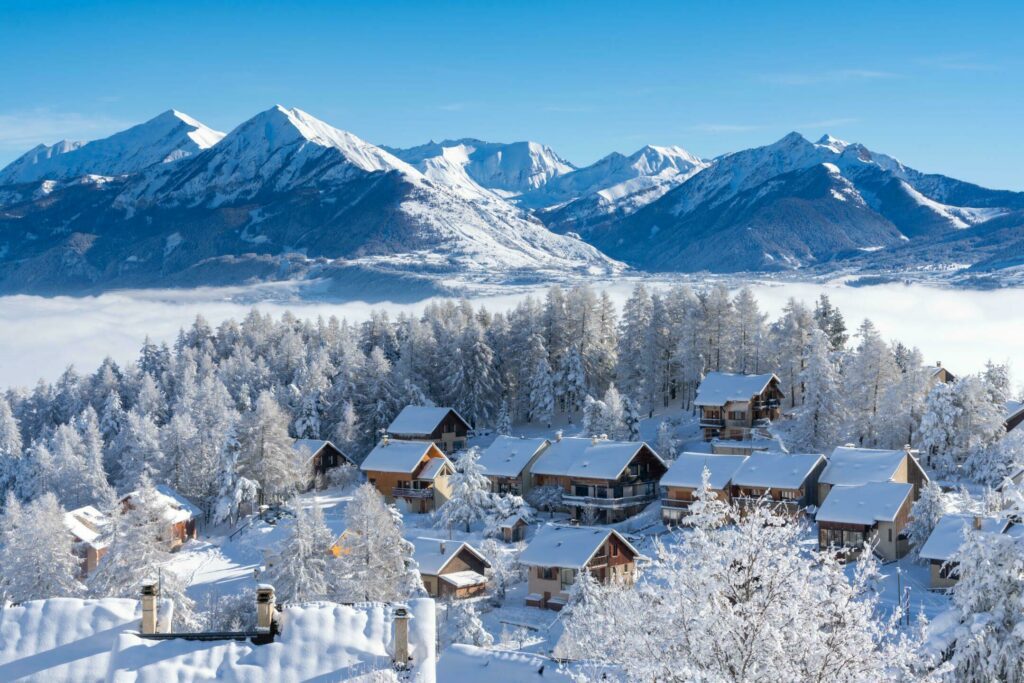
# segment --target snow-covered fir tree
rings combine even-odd
[[[9,402],[0,394],[0,500],[6,499],[7,492],[15,488],[18,475],[22,468],[22,442],[19,424],[12,411]]]
[[[512,422],[510,409],[507,399],[503,399],[501,403],[495,424],[495,433],[499,435],[510,436],[512,433]]]
[[[654,449],[664,461],[670,462],[675,460],[677,453],[677,440],[675,434],[676,426],[667,419],[660,423],[656,437]]]
[[[290,506],[294,514],[288,533],[280,548],[279,559],[267,572],[266,581],[274,586],[276,592],[284,600],[295,602],[323,599],[329,592],[330,573],[328,563],[332,560],[329,550],[334,540],[325,522],[322,509],[315,503],[311,506],[305,506],[295,499]]]
[[[118,490],[124,492],[135,488],[143,475],[153,478],[162,477],[166,467],[164,456],[164,447],[173,450],[190,448],[195,439],[195,427],[187,416],[176,416],[163,430],[159,430],[150,417],[132,410],[127,414],[123,427],[108,450],[108,460],[119,464],[115,480]]]
[[[468,533],[472,524],[486,520],[494,506],[490,489],[490,482],[479,463],[480,451],[474,447],[463,452],[456,464],[456,471],[449,479],[451,494],[449,498],[437,511],[437,523],[444,528],[451,528],[463,526]]]
[[[859,342],[855,353],[848,366],[847,398],[849,415],[853,436],[859,445],[866,447],[879,447],[882,443],[880,412],[883,399],[888,389],[897,383],[900,371],[890,347],[885,342],[872,322],[866,319],[858,329],[857,335]]]
[[[528,379],[528,406],[527,417],[528,421],[549,424],[553,416],[555,404],[555,393],[552,370],[547,357],[547,352],[539,335],[535,335],[530,338],[528,349],[528,357],[533,359],[532,364],[532,372]]]
[[[368,483],[357,488],[345,511],[345,532],[340,540],[342,551],[332,567],[331,583],[340,601],[400,601],[425,593],[413,555],[413,546],[402,537],[403,525],[401,515],[394,507],[388,506],[373,486]]]
[[[840,442],[846,420],[844,401],[844,387],[829,351],[830,344],[824,332],[813,329],[806,360],[806,366],[800,377],[805,388],[804,403],[797,413],[790,429],[788,439],[795,448],[808,452],[827,449]]]
[[[623,309],[619,335],[617,380],[625,394],[639,402],[649,402],[652,391],[652,368],[654,363],[652,350],[648,342],[653,311],[653,303],[649,292],[643,284],[637,284]]]
[[[73,554],[72,539],[64,525],[65,511],[52,493],[46,493],[23,507],[12,497],[1,519],[3,531],[0,535],[0,595],[14,602],[60,597],[78,597],[84,593],[85,588],[77,579],[81,561]]]
[[[702,470],[700,487],[695,491],[693,499],[682,521],[686,525],[702,530],[707,530],[719,527],[728,522],[733,518],[731,506],[719,498],[718,492],[714,490],[710,482],[711,471],[705,466]]]
[[[470,601],[454,601],[447,606],[445,620],[442,624],[443,641],[446,646],[455,643],[460,643],[484,647],[490,647],[494,641],[493,637],[487,632],[479,616],[478,611],[474,603]]]
[[[921,490],[919,499],[913,503],[910,521],[907,526],[905,532],[910,542],[911,547],[920,550],[944,514],[950,510],[944,493],[939,485],[933,481],[929,481]]]
[[[220,455],[220,467],[217,479],[217,495],[212,507],[212,519],[214,524],[233,523],[237,520],[240,506],[245,503],[254,503],[258,498],[258,484],[254,481],[239,475],[238,469],[241,452],[241,445],[233,429],[227,433]]]
[[[838,308],[833,306],[827,295],[823,293],[816,302],[813,315],[818,328],[826,335],[831,351],[838,351],[844,348],[849,338],[844,318]]]
[[[241,474],[258,484],[262,502],[278,501],[288,497],[295,491],[305,475],[301,470],[287,430],[288,420],[278,403],[267,390],[260,394],[253,411],[244,415],[239,426],[238,435],[242,453]]]

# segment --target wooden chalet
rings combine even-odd
[[[717,455],[702,453],[690,453],[684,452],[679,455],[660,480],[662,520],[667,524],[679,525],[688,512],[689,508],[702,484],[703,469],[707,468],[710,475],[709,483],[721,501],[731,503],[732,478],[737,469],[747,460],[747,456],[737,455]]]
[[[925,370],[929,372],[929,384],[933,387],[940,383],[952,383],[956,381],[957,377],[943,366],[941,362],[936,362],[935,366],[925,366]]]
[[[746,506],[764,503],[789,514],[796,514],[817,504],[817,485],[819,476],[826,466],[825,456],[818,454],[761,453],[749,457],[734,471],[731,482],[731,501],[742,510]]]
[[[557,486],[563,490],[562,503],[577,520],[586,508],[592,509],[599,523],[609,523],[623,520],[639,512],[658,497],[658,481],[668,468],[657,453],[644,442],[613,441],[603,437],[581,438],[559,436],[536,460],[531,468],[534,486]]]
[[[634,581],[636,561],[640,553],[627,539],[613,529],[562,525],[548,525],[541,528],[520,555],[519,562],[529,569],[526,605],[559,610],[567,604],[570,593],[580,571],[589,571],[597,581],[603,584],[614,582],[630,584]]]
[[[432,441],[409,441],[395,440],[385,436],[361,464],[360,469],[388,502],[401,502],[408,511],[420,513],[431,512],[448,500],[451,494],[449,478],[454,472],[454,465]]]
[[[157,503],[162,508],[162,517],[167,526],[165,536],[170,550],[176,550],[187,541],[197,537],[197,521],[202,515],[201,510],[176,491],[165,485],[156,485]],[[121,506],[126,509],[133,509],[138,499],[138,491],[133,491],[123,496],[119,501]]]
[[[694,403],[700,411],[700,426],[706,441],[717,439],[747,440],[751,439],[755,429],[766,427],[779,417],[781,401],[784,397],[779,380],[774,374],[748,375],[718,372],[710,372],[701,383]]]
[[[970,529],[986,534],[999,534],[1006,533],[1012,525],[1008,519],[1002,518],[983,517],[978,515],[948,514],[941,518],[924,544],[920,548],[919,557],[929,562],[930,568],[930,588],[934,590],[944,590],[952,587],[958,580],[957,564],[953,558],[964,540],[965,533]]]
[[[527,531],[529,527],[529,522],[522,513],[516,513],[505,518],[497,523],[497,528],[501,533],[502,540],[506,543],[513,543],[525,540]]]
[[[853,486],[867,483],[888,481],[913,484],[913,500],[919,499],[921,489],[928,483],[929,477],[920,465],[913,451],[909,449],[887,450],[857,448],[851,445],[835,448],[828,459],[828,464],[818,480],[818,505],[823,504],[833,486]]]
[[[294,441],[293,448],[301,461],[303,468],[313,483],[323,479],[329,471],[345,463],[356,465],[353,461],[330,441],[317,439],[299,439]]]
[[[467,598],[483,593],[486,589],[488,581],[487,572],[491,567],[490,562],[475,548],[467,542],[430,538],[416,538],[411,540],[414,547],[414,554],[425,589],[430,597],[457,599]]]
[[[389,425],[387,432],[392,439],[403,440],[431,441],[448,455],[466,447],[470,425],[451,407],[419,406],[407,405]]]
[[[507,493],[522,496],[526,495],[532,487],[533,479],[531,469],[533,464],[550,445],[549,440],[542,438],[526,438],[500,435],[481,454],[478,462],[491,483],[492,492],[498,494]]]
[[[84,578],[96,568],[100,559],[106,554],[108,547],[106,532],[110,529],[111,518],[92,506],[84,506],[64,513],[64,525],[72,538],[74,554],[80,559],[80,570],[78,578]]]
[[[894,561],[907,554],[909,546],[904,530],[909,520],[913,497],[913,488],[911,484],[887,481],[867,483],[853,486],[837,486],[832,488],[816,515],[819,533],[819,548],[823,550],[830,548],[847,550],[850,558],[859,555],[866,543],[885,561]]]

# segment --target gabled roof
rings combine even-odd
[[[533,474],[614,480],[618,478],[638,453],[646,444],[642,442],[614,441],[606,439],[599,439],[572,437],[564,437],[553,442],[536,461],[531,469]],[[664,461],[650,448],[656,459],[664,466]]]
[[[414,547],[414,557],[422,574],[437,575],[464,549],[474,555],[487,567],[491,566],[489,561],[474,547],[466,542],[424,537],[417,537],[410,540]]]
[[[451,411],[458,419],[468,426],[469,423],[450,407],[436,406],[423,406],[407,405],[390,424],[388,428],[388,433],[395,435],[425,436],[431,434]]]
[[[412,474],[422,459],[432,448],[436,448],[431,441],[408,441],[392,439],[380,441],[362,463],[360,467],[362,471],[375,471]]]
[[[182,495],[170,487],[163,484],[155,485],[157,503],[164,508],[163,516],[164,520],[171,524],[183,522],[202,516],[202,511]],[[138,496],[138,491],[133,491],[122,496],[120,500],[131,502]]]
[[[721,490],[727,487],[737,469],[747,460],[748,456],[738,455],[717,455],[702,453],[694,453],[684,452],[677,457],[660,481],[661,486],[688,488],[697,488],[701,487],[703,470],[706,466],[710,473],[710,485],[717,490]]]
[[[750,487],[788,489],[792,490],[799,489],[814,470],[824,459],[823,454],[801,454],[759,453],[751,456],[737,469],[732,478],[733,485]]]
[[[963,542],[965,530],[973,528],[975,521],[975,516],[966,514],[947,514],[941,518],[920,550],[919,555],[922,559],[930,560],[947,561],[953,556]],[[1009,526],[1009,521],[1004,518],[985,517],[980,519],[981,531],[985,533],[1000,534],[1005,532]]]
[[[908,483],[887,482],[873,482],[852,486],[834,486],[819,509],[816,516],[817,521],[857,524],[870,526],[878,522],[893,522],[914,488]]]
[[[569,568],[581,569],[585,566],[610,536],[614,535],[636,555],[641,553],[614,529],[580,526],[548,525],[541,528],[520,555],[519,563],[526,566],[535,566]]]
[[[694,404],[698,406],[722,406],[731,401],[748,401],[765,390],[774,378],[777,382],[777,377],[772,373],[756,375],[748,375],[718,372],[712,372],[707,374],[699,386]]]
[[[865,483],[891,481],[897,472],[907,454],[905,450],[884,450],[857,448],[849,446],[842,446],[834,449],[828,460],[828,464],[818,482],[833,485],[856,485]]]
[[[523,471],[537,451],[547,446],[549,440],[542,438],[529,438],[506,436],[502,435],[497,437],[481,454],[478,463],[483,467],[484,473],[491,476],[510,477],[518,477]]]
[[[303,458],[304,462],[308,462],[313,456],[323,448],[328,445],[340,453],[348,460],[348,456],[329,440],[315,439],[296,439],[291,447]]]
[[[426,463],[421,471],[415,474],[417,479],[433,481],[444,470],[445,466],[451,463],[445,456],[444,458],[432,458]]]

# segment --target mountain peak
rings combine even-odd
[[[816,142],[816,145],[827,148],[837,153],[841,153],[848,147],[850,143],[835,137],[830,134],[826,133]]]

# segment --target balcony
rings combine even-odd
[[[725,426],[725,420],[722,418],[700,417],[699,422],[699,426],[702,428],[721,428]]]
[[[668,498],[661,498],[661,504],[663,508],[677,509],[688,510],[693,501]]]
[[[392,496],[396,498],[403,498],[422,499],[433,498],[434,492],[432,488],[414,488],[396,487],[392,489]]]
[[[597,496],[585,496],[563,495],[562,500],[565,505],[572,506],[589,506],[602,509],[617,509],[650,502],[656,498],[656,494],[653,492],[634,495],[617,497]]]

